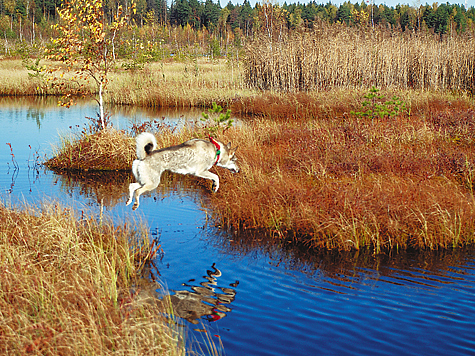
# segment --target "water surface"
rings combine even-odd
[[[203,340],[201,329],[206,326],[215,341],[222,340],[225,355],[475,355],[475,254],[473,249],[432,252],[409,252],[383,256],[353,253],[324,253],[309,255],[304,249],[288,245],[280,246],[258,235],[232,235],[215,227],[207,218],[211,209],[208,202],[210,183],[190,177],[167,174],[158,190],[143,197],[137,213],[125,206],[128,185],[132,178],[129,173],[104,175],[90,174],[57,174],[36,164],[51,153],[51,145],[59,142],[58,133],[66,133],[84,125],[86,116],[95,116],[95,104],[85,103],[69,109],[56,107],[52,101],[1,99],[0,104],[0,198],[4,204],[16,205],[25,201],[31,204],[39,204],[52,199],[98,215],[100,211],[118,221],[126,219],[145,221],[161,244],[164,252],[150,268],[150,278],[157,278],[172,291],[172,302],[197,341]],[[199,119],[201,110],[186,113],[147,111],[134,108],[112,110],[112,120],[116,127],[125,128],[133,122],[165,118],[170,122]]]

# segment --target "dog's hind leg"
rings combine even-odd
[[[133,199],[134,193],[137,189],[141,187],[142,186],[138,183],[131,183],[129,186],[129,198],[126,203],[126,206],[130,205]]]
[[[133,204],[132,210],[136,210],[139,206],[139,199],[140,195],[148,191],[154,190],[159,184],[159,180],[158,182],[148,183],[145,184],[134,191],[135,201],[134,206]]]
[[[197,173],[196,176],[199,177],[211,180],[213,182],[212,189],[215,192],[217,192],[219,188],[219,177],[215,174],[208,171],[202,171],[204,172]]]

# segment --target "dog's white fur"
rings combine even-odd
[[[141,133],[136,138],[136,150],[138,159],[133,161],[132,170],[137,182],[129,184],[129,198],[126,205],[130,205],[135,196],[135,202],[132,209],[135,210],[139,207],[139,196],[145,192],[155,189],[159,184],[162,173],[167,170],[175,173],[184,174],[188,174],[212,180],[213,184],[213,190],[216,192],[219,188],[219,177],[215,174],[208,171],[214,165],[226,168],[233,172],[238,172],[239,169],[236,163],[235,153],[235,149],[231,149],[231,144],[225,145],[218,141],[215,141],[219,148],[220,155],[217,154],[218,149],[212,142],[201,139],[191,139],[179,145],[165,148],[159,149],[154,135],[150,133]]]

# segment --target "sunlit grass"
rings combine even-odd
[[[249,95],[252,91],[243,89],[241,68],[227,64],[225,60],[209,61],[201,59],[196,61],[180,62],[165,62],[148,64],[143,70],[137,71],[116,72],[112,78],[109,88],[109,95],[108,99],[111,103],[155,107],[175,107],[208,106],[213,102],[228,102],[243,95]]]
[[[254,108],[268,107],[261,112],[261,119],[254,119],[228,132],[227,138],[239,146],[240,174],[234,176],[222,171],[222,188],[212,199],[215,215],[221,223],[239,230],[264,229],[275,238],[293,240],[313,248],[352,249],[370,248],[377,252],[394,248],[450,248],[473,242],[475,237],[473,182],[475,148],[474,144],[475,112],[469,101],[458,100],[450,101],[433,97],[418,98],[409,102],[411,111],[397,117],[380,119],[360,118],[350,114],[356,104],[352,99],[330,105],[312,101],[309,95],[300,94],[293,96],[274,96],[273,99],[283,103],[281,112],[276,105],[274,120],[273,107],[264,96],[262,104],[257,97],[246,106],[251,112]],[[306,114],[292,114],[309,101]]]
[[[125,134],[125,132],[111,128],[104,130],[91,133],[86,130],[76,134],[67,133],[60,135],[60,143],[53,147],[52,157],[45,162],[46,166],[57,169],[102,171],[107,170],[129,170],[134,159],[135,151],[134,140]]]
[[[153,258],[154,251],[150,243],[147,229],[140,224],[124,223],[118,226],[104,219],[97,220],[83,213],[79,215],[55,203],[38,207],[9,208],[0,204],[0,243],[2,251],[2,273],[0,277],[0,352],[7,355],[34,354],[74,355],[83,354],[99,355],[114,354],[158,354],[185,355],[182,334],[167,326],[159,316],[164,311],[156,304],[150,303],[144,304],[131,290],[139,279],[140,270],[148,259]]]
[[[150,107],[178,107],[209,106],[213,101],[226,103],[233,101],[236,97],[247,96],[256,92],[244,88],[242,77],[242,67],[222,60],[209,61],[205,59],[201,59],[194,61],[168,61],[146,64],[143,69],[131,70],[123,70],[120,61],[110,75],[105,94],[106,106],[111,104],[130,105]],[[58,82],[51,79],[55,75],[41,71],[41,77],[30,77],[28,73],[35,74],[32,70],[28,71],[21,60],[0,60],[0,95],[61,95],[60,87],[52,85]],[[94,93],[96,89],[93,83],[85,83],[86,93]],[[50,68],[56,65],[48,61],[40,61],[40,66],[47,64]]]
[[[0,61],[1,66],[0,67],[0,92],[3,95],[30,95],[35,93],[35,85],[29,79],[26,71],[22,68],[15,65],[17,63],[12,63],[12,66],[5,65],[5,61]],[[12,61],[7,61],[10,63]]]

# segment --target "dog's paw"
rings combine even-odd
[[[215,194],[218,190],[219,188],[219,185],[218,185],[214,183],[213,182],[212,189]]]
[[[133,199],[129,199],[128,201],[127,199],[126,206],[127,206],[131,204],[132,200]]]
[[[135,202],[132,208],[133,212],[134,211],[139,207],[139,205],[136,201],[136,204]]]

